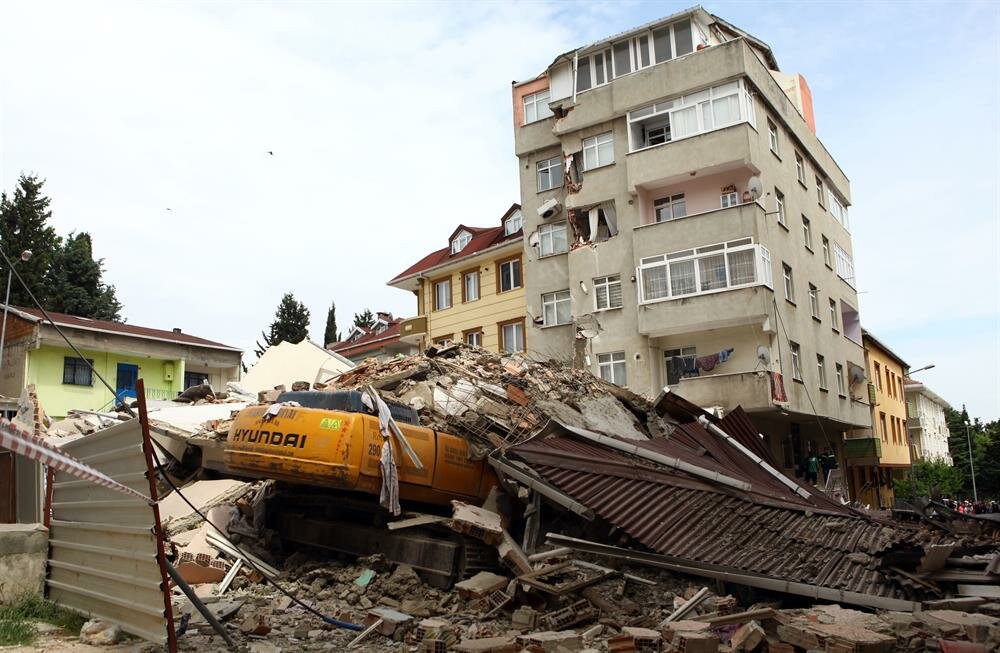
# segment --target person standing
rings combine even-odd
[[[811,484],[815,486],[817,482],[819,465],[820,465],[819,459],[814,450],[811,450],[808,458],[806,462],[806,480]]]

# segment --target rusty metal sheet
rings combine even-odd
[[[47,596],[55,603],[85,615],[118,624],[125,631],[175,650],[162,547],[156,506],[86,480],[79,479],[57,470],[51,477],[50,549],[46,582]],[[143,426],[139,419],[133,419],[66,444],[61,450],[122,484],[144,495],[155,489],[147,476],[151,462],[144,447]]]

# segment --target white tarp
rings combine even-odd
[[[311,383],[318,381],[323,382],[355,366],[349,360],[308,340],[296,344],[282,342],[277,345],[269,347],[242,379],[239,384],[247,390],[255,393],[283,385],[290,390],[293,382],[304,381]]]

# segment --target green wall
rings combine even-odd
[[[94,376],[92,386],[82,386],[63,383],[64,357],[77,357],[71,349],[46,346],[28,352],[27,378],[26,383],[34,383],[43,408],[50,417],[64,417],[70,409],[109,410],[113,394]],[[168,399],[183,390],[184,360],[165,360],[133,355],[81,350],[85,358],[92,359],[96,371],[115,387],[118,362],[139,365],[139,378],[144,380],[148,399]],[[173,364],[173,381],[164,380],[164,367],[167,362]]]

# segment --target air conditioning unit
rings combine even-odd
[[[552,198],[542,204],[537,210],[538,214],[543,218],[548,219],[557,215],[562,210],[562,206],[556,199]]]

